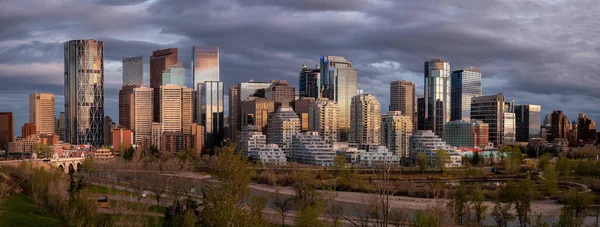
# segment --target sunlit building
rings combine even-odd
[[[470,121],[470,115],[471,101],[472,97],[477,97],[482,95],[481,74],[481,70],[478,68],[471,68],[473,67],[464,69],[452,72],[451,77],[451,121],[458,120]]]
[[[486,96],[474,97],[472,98],[471,109],[471,119],[480,121],[489,124],[489,141],[495,145],[499,145],[505,140],[503,139],[504,133],[504,120],[505,106],[506,104],[504,100],[504,94],[500,93],[499,94]]]
[[[55,130],[55,95],[48,93],[34,93],[29,96],[29,122],[35,124],[36,128],[36,134],[44,134],[49,135],[54,134]]]
[[[443,127],[450,119],[450,89],[451,85],[450,80],[450,64],[442,59],[432,59],[429,61],[424,63],[424,70],[424,118],[426,122],[424,129],[433,131],[436,135],[441,136],[443,132]]]
[[[398,156],[405,158],[409,158],[409,141],[413,131],[412,119],[408,116],[403,115],[400,111],[389,111],[387,115],[381,119],[381,142],[380,144],[388,148],[390,152]]]
[[[336,102],[339,108],[338,136],[338,140],[343,142],[348,141],[350,128],[350,115],[352,99],[358,92],[358,71],[352,68],[352,62],[348,61],[346,58],[337,56],[322,56],[320,60],[321,78],[319,89],[321,93],[320,97],[324,97]]]
[[[290,107],[281,106],[272,116],[268,123],[269,127],[268,132],[268,142],[270,143],[279,145],[280,149],[288,156],[291,149],[292,136],[300,132],[301,124],[297,114],[293,111],[294,110]]]
[[[160,122],[160,99],[156,98],[160,96],[160,86],[164,85],[163,82],[163,72],[167,71],[170,68],[178,62],[178,52],[177,48],[169,48],[153,51],[152,56],[150,56],[150,87],[153,88],[153,97],[155,97],[153,106],[154,110],[153,115],[154,122]]]
[[[302,132],[294,135],[292,141],[292,149],[290,155],[290,161],[300,163],[300,164],[322,166],[333,166],[333,160],[336,154],[333,150],[330,144],[321,139],[317,132]]]
[[[390,82],[390,100],[389,111],[399,111],[402,115],[410,117],[414,130],[416,130],[417,121],[416,102],[415,84],[411,82],[401,80],[397,81]]]
[[[363,94],[352,97],[351,114],[351,119],[350,142],[357,143],[363,145],[379,145],[380,141],[381,113],[379,100],[377,100],[375,96],[368,94]]]
[[[525,104],[527,105],[516,105],[514,109],[515,113],[516,127],[516,141],[521,142],[527,142],[533,138],[541,138],[540,129],[541,106],[539,105]]]
[[[335,101],[330,100],[326,98],[320,98],[313,103],[309,108],[309,131],[318,132],[320,137],[327,143],[332,143],[338,141],[338,135],[339,107]]]

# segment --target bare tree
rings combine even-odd
[[[276,195],[272,202],[274,208],[280,216],[281,220],[281,225],[285,227],[285,220],[287,213],[291,211],[294,207],[294,203],[293,198],[283,199],[279,191],[279,189],[276,190]]]

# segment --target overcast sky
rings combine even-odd
[[[64,110],[63,42],[74,39],[97,39],[105,42],[105,114],[118,121],[118,91],[121,85],[121,58],[144,55],[146,83],[148,79],[148,60],[153,50],[169,47],[179,48],[179,58],[184,64],[189,85],[191,50],[192,45],[220,46],[221,50],[221,79],[227,86],[252,79],[263,81],[274,79],[287,80],[296,87],[301,64],[316,65],[321,55],[337,55],[347,57],[359,71],[359,88],[378,97],[384,113],[389,107],[389,81],[408,80],[417,84],[417,94],[423,94],[423,63],[434,57],[449,61],[452,71],[471,66],[482,68],[484,95],[503,92],[508,100],[513,98],[517,104],[542,104],[542,116],[554,110],[563,109],[571,121],[582,111],[598,121],[600,99],[599,56],[600,24],[597,18],[600,2],[596,0],[534,0],[530,1],[434,0],[425,1],[405,0],[224,0],[134,0],[130,1],[112,0],[0,0],[0,112],[14,112],[17,135],[28,118],[28,95],[36,91],[56,94],[56,114]]]

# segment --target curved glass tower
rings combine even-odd
[[[103,144],[104,140],[103,130],[104,110],[104,91],[103,42],[95,40],[72,40],[64,43],[64,67],[65,117],[66,121],[65,130],[65,142],[73,144],[89,144],[95,146],[99,146]]]

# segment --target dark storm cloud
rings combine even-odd
[[[120,62],[123,57],[143,56],[147,74],[148,58],[153,50],[169,47],[179,48],[179,59],[186,68],[186,75],[190,77],[191,46],[195,45],[221,46],[221,77],[226,86],[251,79],[258,80],[285,79],[297,86],[297,77],[301,64],[316,65],[320,55],[337,55],[347,57],[359,71],[359,88],[376,95],[385,111],[389,102],[388,89],[390,81],[404,79],[416,83],[418,93],[422,92],[423,61],[433,58],[443,58],[450,62],[452,70],[473,66],[481,68],[484,79],[484,94],[504,93],[508,99],[514,98],[517,103],[542,104],[544,113],[556,109],[564,109],[572,120],[578,112],[584,112],[600,120],[600,113],[594,105],[581,104],[580,100],[598,101],[600,83],[598,57],[598,46],[600,21],[595,19],[600,2],[589,0],[555,1],[491,1],[469,0],[456,1],[434,0],[429,1],[363,0],[301,0],[170,0],[140,1],[90,0],[79,3],[56,0],[42,0],[30,2],[40,7],[32,9],[23,6],[23,1],[9,0],[0,5],[0,82],[3,96],[0,101],[13,103],[10,108],[0,107],[0,111],[14,109],[19,102],[26,102],[27,93],[49,86],[51,92],[62,95],[61,82],[62,46],[62,42],[72,39],[89,38],[99,39],[105,42],[106,113],[116,120],[116,100],[120,77]],[[33,84],[26,83],[36,78],[41,78]]]

